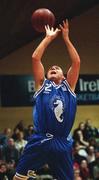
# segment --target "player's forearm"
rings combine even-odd
[[[41,59],[47,47],[50,43],[52,40],[50,37],[45,37],[41,42],[37,48],[35,50],[32,55],[32,59],[39,60],[41,61]]]
[[[70,57],[72,62],[72,63],[77,64],[79,63],[80,65],[80,58],[78,54],[78,53],[75,48],[68,37],[67,39],[64,38],[65,43]]]

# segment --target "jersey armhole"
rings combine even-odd
[[[76,97],[76,95],[74,91],[73,92],[69,84],[65,78],[63,81],[66,86],[71,94],[75,97]]]
[[[40,93],[44,88],[45,83],[47,79],[45,78],[42,85],[39,90],[37,90],[34,94],[34,98],[36,98],[39,93],[40,95]]]

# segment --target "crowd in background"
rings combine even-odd
[[[74,176],[74,180],[99,180],[99,130],[98,128],[93,126],[94,123],[89,119],[85,121],[80,123],[76,129],[74,129],[72,133],[74,141],[73,146],[73,158]],[[9,127],[3,130],[5,131],[0,133],[0,180],[12,180],[15,173],[16,167],[19,160],[20,156],[23,152],[24,148],[27,143],[30,136],[34,133],[33,130],[33,125],[30,124],[27,128],[24,125],[23,121],[20,121],[12,131]],[[37,172],[38,176],[38,179],[53,179],[52,176],[51,171],[47,164],[39,170]]]

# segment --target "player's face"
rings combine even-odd
[[[55,65],[53,66],[48,70],[47,74],[47,78],[57,83],[61,81],[59,80],[63,80],[64,78],[63,72],[61,68],[58,66]]]

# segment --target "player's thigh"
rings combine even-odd
[[[59,180],[74,180],[73,167],[72,153],[71,149],[67,152],[68,151],[62,152],[58,152],[60,153],[53,154],[53,157],[52,155],[49,162],[49,166],[52,170],[52,172],[55,178]]]
[[[28,143],[23,153],[23,154],[20,159],[18,165],[16,169],[16,172],[21,175],[27,175],[27,173],[31,170],[35,171],[36,170],[40,168],[40,167],[46,163],[46,160],[47,156],[45,152],[44,154],[45,145],[41,143],[41,138],[37,137],[38,138],[33,138],[33,140],[30,140],[32,141]]]

